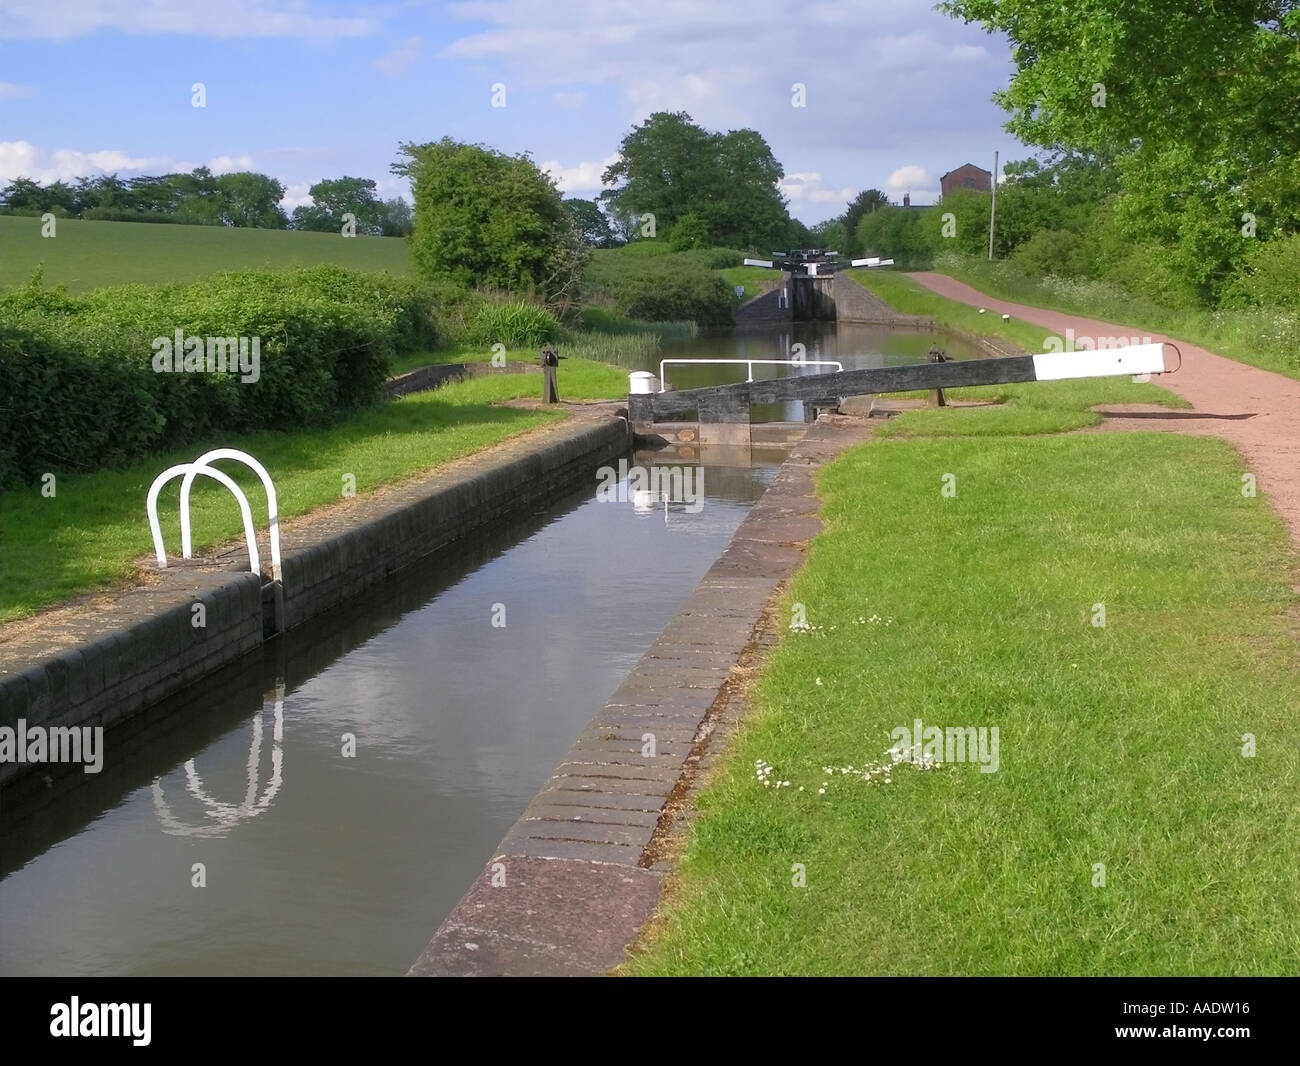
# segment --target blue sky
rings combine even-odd
[[[1013,73],[1006,40],[940,15],[929,0],[744,0],[517,0],[369,3],[328,0],[0,0],[0,181],[22,175],[46,181],[103,171],[129,176],[209,165],[216,171],[253,169],[274,175],[287,186],[286,208],[305,201],[311,182],[345,174],[376,179],[384,196],[409,195],[406,183],[388,174],[398,143],[452,137],[529,155],[556,176],[567,195],[594,197],[601,173],[629,129],[655,110],[684,110],[711,129],[755,128],[766,137],[788,175],[783,183],[792,214],[810,224],[838,214],[857,190],[882,187],[895,201],[910,189],[914,202],[933,202],[941,174],[969,160],[989,169],[996,149],[1004,161],[1032,154],[1001,130],[1005,117],[989,98]],[[191,106],[191,85],[205,84],[206,107]],[[806,107],[792,107],[792,85],[806,86]],[[505,107],[492,107],[493,84],[505,85]]]

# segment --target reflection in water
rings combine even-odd
[[[247,786],[244,801],[237,806],[217,801],[208,794],[197,771],[194,758],[185,762],[186,791],[203,805],[205,815],[214,821],[199,825],[186,824],[175,816],[164,795],[161,777],[154,778],[151,790],[155,809],[164,832],[179,836],[200,837],[223,837],[239,823],[257,816],[269,808],[281,786],[283,778],[284,689],[282,684],[277,687],[273,708],[273,746],[271,756],[272,773],[265,792],[258,797],[258,785],[263,737],[263,714],[255,715],[252,720],[252,734],[247,763]]]

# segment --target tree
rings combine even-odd
[[[436,143],[399,145],[403,158],[392,166],[393,173],[412,179],[415,204],[415,227],[410,248],[417,272],[429,278],[447,274],[464,284],[536,294],[559,309],[574,298],[587,255],[572,213],[565,206],[552,178],[537,168],[527,155],[509,156],[480,145],[470,145],[446,138]]]
[[[0,197],[8,208],[44,209],[44,191],[41,185],[33,179],[22,177],[18,177],[9,183],[0,193]]]
[[[177,193],[177,201],[174,216],[180,222],[199,225],[223,225],[224,201],[217,179],[207,167],[197,167],[189,174],[175,174],[173,184]]]
[[[784,238],[790,219],[777,183],[785,174],[765,141],[756,131],[744,129],[722,134],[702,129],[684,112],[658,112],[630,132],[620,144],[619,158],[602,173],[602,184],[616,186],[600,193],[600,200],[617,219],[653,214],[657,227],[669,232],[681,217],[690,213],[704,221],[712,244],[763,249]]]
[[[713,217],[712,235],[715,244],[750,249],[767,249],[780,242],[787,229],[789,217],[785,200],[777,184],[785,175],[764,139],[755,130],[743,129],[726,133],[716,144],[721,173],[722,196]]]
[[[576,198],[568,198],[563,201],[565,207],[572,214],[583,244],[595,248],[609,248],[615,243],[615,237],[609,220],[595,201]]]
[[[887,205],[860,217],[855,242],[865,254],[890,258],[900,267],[912,267],[928,264],[933,257],[936,240],[932,239],[931,228],[935,229],[932,238],[939,238],[937,209],[931,208],[921,211]],[[933,218],[929,217],[933,211],[937,215]]]
[[[704,220],[694,213],[688,213],[678,218],[672,228],[669,238],[669,245],[672,251],[683,251],[695,248],[707,247],[709,243],[709,230]]]
[[[1063,5],[1057,0],[946,0],[940,7],[951,15],[1009,35],[1017,70],[1008,86],[993,97],[1011,115],[1006,128],[1028,144],[1092,153],[1116,167],[1120,190],[1116,216],[1136,240],[1157,242],[1171,249],[1170,263],[1207,296],[1251,245],[1241,231],[1247,214],[1258,237],[1300,232],[1300,109],[1292,105],[1300,96],[1300,5],[1294,0],[1236,0],[1206,5],[1167,0],[1122,4]]]
[[[339,179],[325,179],[311,186],[309,192],[313,201],[311,205],[302,205],[294,209],[292,217],[292,229],[327,232],[340,232],[345,224],[344,215],[350,213],[355,216],[355,232],[364,235],[379,235],[383,229],[384,207],[375,194],[376,184],[374,180],[346,176]]]
[[[413,232],[414,224],[413,212],[410,204],[400,196],[384,201],[381,226],[382,236],[404,237],[408,236]]]
[[[888,198],[882,191],[873,188],[861,192],[850,202],[841,218],[845,231],[851,235],[856,235],[860,221],[866,215],[879,208],[890,206]],[[854,249],[846,248],[846,252]]]
[[[278,181],[266,175],[252,172],[225,173],[216,179],[217,190],[224,201],[222,220],[226,225],[240,227],[285,228],[287,220],[279,204],[285,193],[285,187]]]

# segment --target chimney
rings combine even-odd
[[[905,208],[910,207],[910,192],[904,194],[903,201],[903,205]]]

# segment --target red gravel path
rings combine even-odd
[[[1192,404],[1192,411],[1160,409],[1143,405],[1119,405],[1112,409],[1097,408],[1107,419],[1104,429],[1163,430],[1198,435],[1216,435],[1230,441],[1245,458],[1244,470],[1255,474],[1259,491],[1267,493],[1289,529],[1293,540],[1300,546],[1300,381],[1240,363],[1162,334],[1074,315],[997,300],[945,275],[926,271],[908,275],[925,287],[945,297],[997,313],[1006,313],[1064,335],[1069,326],[1080,336],[1150,336],[1153,342],[1174,341],[1183,354],[1182,368],[1175,373],[1152,379]]]

